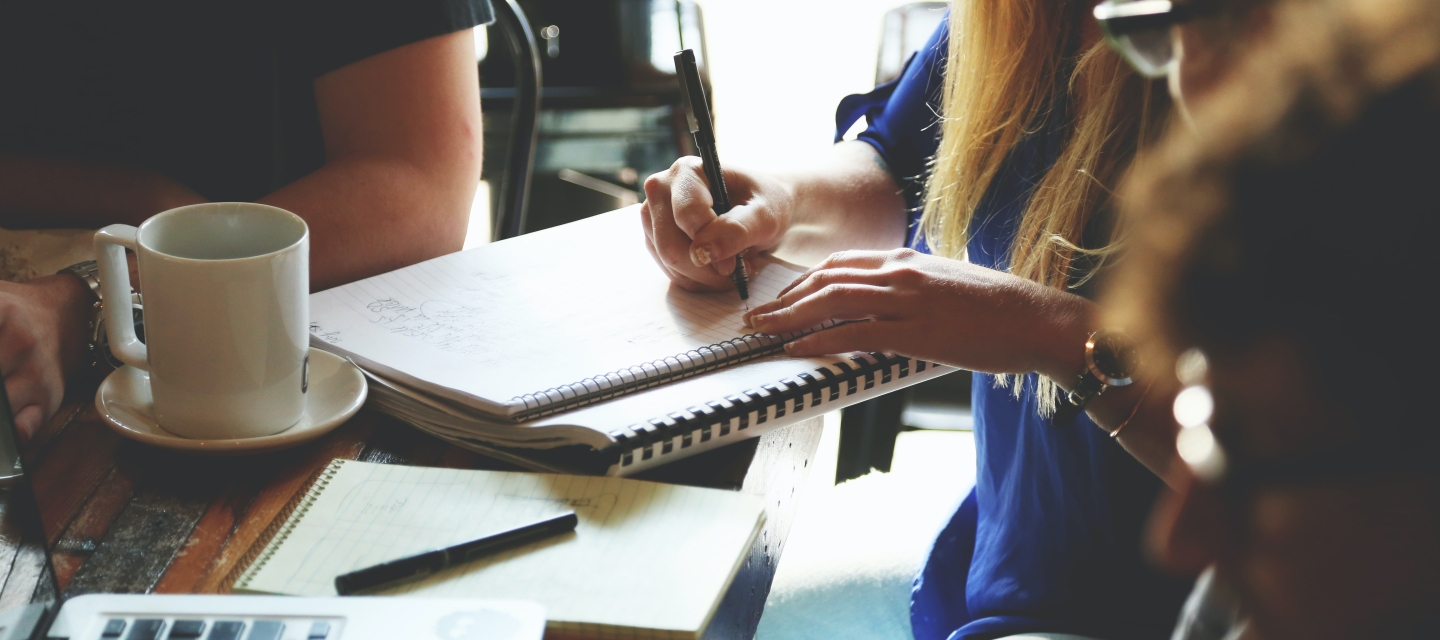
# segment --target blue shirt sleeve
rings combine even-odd
[[[918,52],[907,63],[900,77],[865,94],[848,96],[840,102],[836,116],[836,143],[860,117],[866,118],[869,127],[857,138],[873,146],[886,164],[897,184],[903,187],[907,205],[913,211],[918,211],[929,162],[937,151],[940,134],[939,116],[948,48],[948,17]]]

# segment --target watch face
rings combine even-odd
[[[1106,380],[1107,384],[1122,386],[1128,383],[1138,363],[1138,352],[1135,346],[1121,334],[1109,333],[1101,333],[1093,337],[1094,347],[1091,353],[1093,366]]]

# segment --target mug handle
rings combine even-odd
[[[138,228],[129,225],[115,224],[100,229],[94,236],[94,243],[99,269],[99,279],[103,296],[106,327],[111,352],[124,363],[144,371],[149,371],[147,348],[138,338],[135,332],[130,278],[125,248],[138,252]]]

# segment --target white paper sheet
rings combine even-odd
[[[741,319],[746,306],[734,291],[695,295],[672,286],[646,250],[637,208],[628,208],[561,227],[447,256],[315,294],[311,298],[312,343],[353,358],[360,365],[407,384],[500,416],[512,414],[520,408],[515,398],[736,338],[747,332]],[[767,260],[751,277],[751,306],[770,301],[802,272],[798,267]]]
[[[610,478],[428,468],[337,460],[338,468],[313,502],[296,511],[262,559],[236,583],[239,591],[310,596],[334,596],[334,576],[389,560],[474,539],[573,509],[580,521],[575,533],[541,541],[438,573],[431,577],[386,592],[426,596],[519,598],[542,602],[552,626],[605,625],[611,632],[646,629],[689,635],[704,628],[764,521],[763,506],[759,497],[734,492]]]

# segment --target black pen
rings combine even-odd
[[[573,511],[537,522],[467,542],[394,560],[338,576],[333,580],[338,595],[346,595],[379,589],[396,583],[426,576],[452,566],[493,554],[497,552],[574,530],[578,523],[577,515]]]
[[[689,130],[692,134],[706,174],[716,214],[722,215],[728,212],[731,208],[716,145],[711,111],[700,79],[694,51],[686,48],[674,55],[676,70],[680,80],[681,95]],[[732,279],[742,300],[748,300],[748,280],[742,254],[736,254]]]

